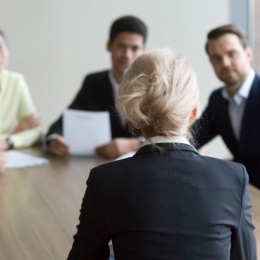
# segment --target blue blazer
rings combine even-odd
[[[80,221],[68,259],[86,259],[97,260],[108,259],[109,253],[108,242],[112,239],[114,249],[115,259],[131,260],[136,259],[170,259],[205,260],[214,259],[225,260],[229,259],[238,260],[256,260],[256,245],[253,226],[251,220],[251,205],[248,190],[248,176],[243,165],[208,157],[200,156],[192,146],[184,144],[175,145],[170,143],[157,144],[163,151],[156,150],[152,145],[147,145],[139,149],[134,157],[102,165],[91,170],[81,208]]]
[[[220,135],[228,148],[233,155],[235,162],[239,162],[245,165],[249,175],[250,183],[259,188],[260,188],[260,76],[256,75],[247,100],[243,117],[239,141],[236,139],[231,124],[230,117],[228,111],[228,101],[222,97],[222,88],[216,90],[211,94],[208,105],[200,119],[198,119],[194,125],[195,139],[197,147],[201,147],[202,146],[218,135]]]

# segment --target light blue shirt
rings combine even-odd
[[[255,70],[251,69],[247,77],[236,94],[232,97],[229,95],[225,88],[223,88],[222,93],[223,98],[225,98],[229,103],[228,111],[230,118],[234,134],[237,140],[239,140],[242,121],[243,116],[247,99],[249,95],[249,93],[255,77]]]

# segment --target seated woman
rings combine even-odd
[[[40,140],[41,134],[37,117],[37,113],[30,94],[26,83],[22,75],[6,70],[9,54],[4,34],[0,30],[0,150],[6,150],[14,148],[28,147]]]
[[[196,150],[189,142],[190,137],[189,126],[196,118],[199,95],[199,91],[194,71],[188,63],[181,57],[176,56],[169,50],[154,50],[139,56],[125,73],[123,81],[120,87],[117,107],[127,118],[135,129],[140,129],[146,139],[143,145],[133,157],[102,165],[91,170],[87,183],[87,189],[83,199],[78,230],[68,259],[108,259],[109,251],[108,242],[112,239],[114,250],[115,259],[197,259],[201,260],[216,259],[256,259],[256,245],[250,210],[251,206],[248,189],[248,175],[243,165],[199,155]]]

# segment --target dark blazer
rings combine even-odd
[[[208,105],[201,118],[196,121],[195,126],[197,134],[196,133],[195,139],[198,147],[202,146],[218,135],[220,135],[234,157],[234,162],[239,162],[245,165],[249,175],[250,183],[259,188],[260,188],[260,76],[256,75],[247,100],[241,126],[240,139],[237,141],[234,134],[231,123],[228,111],[228,101],[222,97],[222,87],[211,94]]]
[[[115,100],[112,86],[109,80],[108,71],[103,71],[97,73],[91,74],[86,77],[80,90],[71,104],[68,108],[77,110],[98,111],[109,111],[110,115],[111,128],[112,138],[121,137],[131,137],[128,129],[128,125],[123,126],[120,120],[119,115],[115,108]],[[54,124],[52,124],[47,134],[47,136],[54,134],[58,134],[63,135],[62,115]]]
[[[78,230],[68,259],[72,260],[77,259],[99,260],[108,259],[109,254],[108,243],[112,238],[114,250],[115,259],[168,259],[207,260],[212,259],[225,260],[229,259],[240,260],[251,260],[256,259],[256,245],[253,226],[251,220],[251,205],[248,190],[248,176],[243,165],[213,158],[200,156],[192,146],[184,144],[174,145],[170,143],[157,144],[166,151],[162,152],[153,149],[152,145],[147,145],[139,149],[134,157],[102,165],[91,170],[87,185],[87,189],[83,199]]]

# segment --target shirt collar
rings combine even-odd
[[[239,105],[240,105],[243,99],[247,99],[249,95],[249,93],[255,77],[255,71],[251,68],[249,73],[245,80],[244,81],[239,89],[239,91],[231,98],[225,88],[222,89],[222,94],[223,98],[224,98],[229,101],[233,99],[236,104]]]
[[[186,144],[191,145],[187,139],[185,137],[181,136],[174,136],[170,137],[160,136],[155,136],[145,140],[142,146],[149,145],[153,143],[182,143]]]
[[[111,84],[113,87],[114,92],[114,96],[117,97],[119,88],[119,84],[114,77],[112,70],[111,69],[108,73],[109,80]]]

